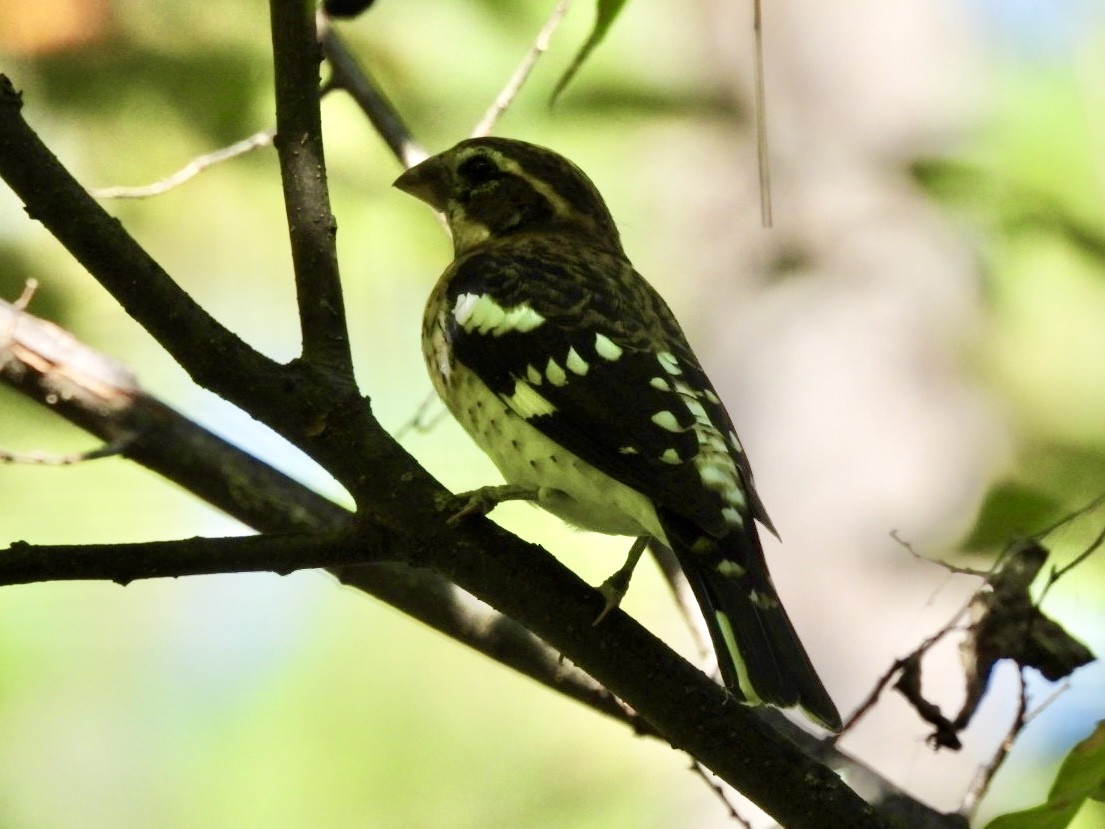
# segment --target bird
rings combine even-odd
[[[539,145],[501,137],[469,138],[405,171],[393,185],[442,213],[452,234],[454,257],[430,293],[422,323],[423,355],[435,390],[458,422],[498,468],[508,483],[476,492],[469,506],[481,512],[510,497],[530,500],[578,529],[635,537],[627,563],[600,588],[607,600],[603,615],[618,604],[640,555],[649,543],[671,548],[702,612],[725,687],[744,704],[799,709],[829,731],[841,728],[840,716],[785,611],[769,572],[755,522],[776,532],[754,486],[750,464],[728,414],[669,306],[629,261],[609,209],[589,176],[563,156]]]

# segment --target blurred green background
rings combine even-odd
[[[633,2],[554,109],[547,96],[589,31],[594,5],[577,1],[532,80],[496,132],[553,146],[587,169],[608,200],[636,266],[667,296],[728,405],[754,461],[759,488],[786,543],[768,548],[779,589],[842,711],[851,711],[887,667],[948,618],[977,583],[915,560],[888,536],[895,529],[926,555],[984,567],[1005,540],[1037,530],[1105,490],[1105,53],[1105,10],[1091,2],[766,3],[766,64],[776,226],[760,228],[751,99],[751,8],[724,0]],[[652,827],[733,825],[682,755],[628,733],[465,650],[318,572],[103,584],[46,584],[0,590],[0,827]],[[24,94],[26,118],[87,187],[147,183],[274,122],[265,3],[188,4],[131,0],[0,1],[0,68]],[[400,168],[351,102],[332,94],[323,103],[331,190],[360,381],[383,424],[399,429],[429,392],[417,343],[422,305],[451,248],[426,208],[389,187]],[[297,353],[297,326],[276,159],[270,148],[222,165],[155,199],[110,202],[109,208],[194,297],[255,346],[282,360]],[[520,60],[553,3],[380,0],[368,15],[340,27],[428,148],[438,151],[466,135]],[[29,276],[42,283],[31,309],[133,367],[148,390],[243,447],[340,501],[345,495],[307,459],[234,409],[197,388],[0,186],[0,293],[11,300]],[[0,467],[0,540],[54,543],[125,541],[239,533],[245,529],[125,461],[110,459],[68,468]],[[923,724],[897,699],[888,699],[843,746],[939,809],[953,809],[1008,727],[1015,675],[1004,668],[960,755],[930,753]],[[1029,727],[980,812],[982,817],[1041,800],[1059,758],[1105,714],[1105,671],[1092,664]],[[597,583],[619,565],[626,542],[570,532],[539,512],[514,504],[494,516]],[[1100,555],[1050,591],[1046,609],[1098,653],[1105,652],[1104,569]],[[496,481],[496,472],[451,421],[403,442],[446,485],[460,490]],[[10,450],[81,451],[92,440],[0,387],[0,446]],[[623,607],[693,658],[694,649],[658,575],[643,566]],[[953,645],[926,666],[926,692],[953,711],[963,694]],[[1058,562],[1070,560],[1105,523],[1101,509],[1051,538]],[[1087,807],[1079,826],[1099,827],[1105,815]],[[1036,704],[1052,690],[1034,682]]]

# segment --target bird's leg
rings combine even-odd
[[[627,590],[634,569],[648,545],[650,539],[645,535],[635,540],[622,567],[603,582],[597,589],[606,601],[603,609],[592,624],[597,625],[613,610],[618,607]]]
[[[471,515],[485,515],[501,503],[512,500],[523,500],[534,501],[538,500],[538,490],[534,488],[509,484],[505,485],[481,487],[475,490],[457,495],[457,499],[466,501],[465,505],[448,519],[447,523],[455,523]]]

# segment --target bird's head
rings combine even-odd
[[[410,168],[395,181],[394,186],[426,202],[445,215],[453,235],[456,253],[463,253],[486,241],[514,234],[534,232],[559,233],[584,236],[589,243],[621,251],[617,229],[597,189],[580,169],[558,154],[533,144],[507,138],[471,138]]]

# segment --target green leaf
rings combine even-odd
[[[583,63],[604,38],[610,27],[621,11],[627,0],[597,0],[596,15],[596,21],[590,35],[567,69],[558,81],[550,97],[550,107],[554,104],[562,92],[573,78]]]
[[[975,524],[968,537],[963,543],[963,548],[968,551],[978,552],[1004,546],[1011,538],[1024,537],[1043,528],[1060,517],[1061,505],[1056,498],[1032,486],[1012,481],[997,483],[988,493]]]
[[[1045,803],[1027,810],[1000,816],[989,823],[986,829],[1065,829],[1075,817],[1087,798],[1099,798],[1105,785],[1105,721],[1100,721],[1091,735],[1076,745],[1064,759]]]

